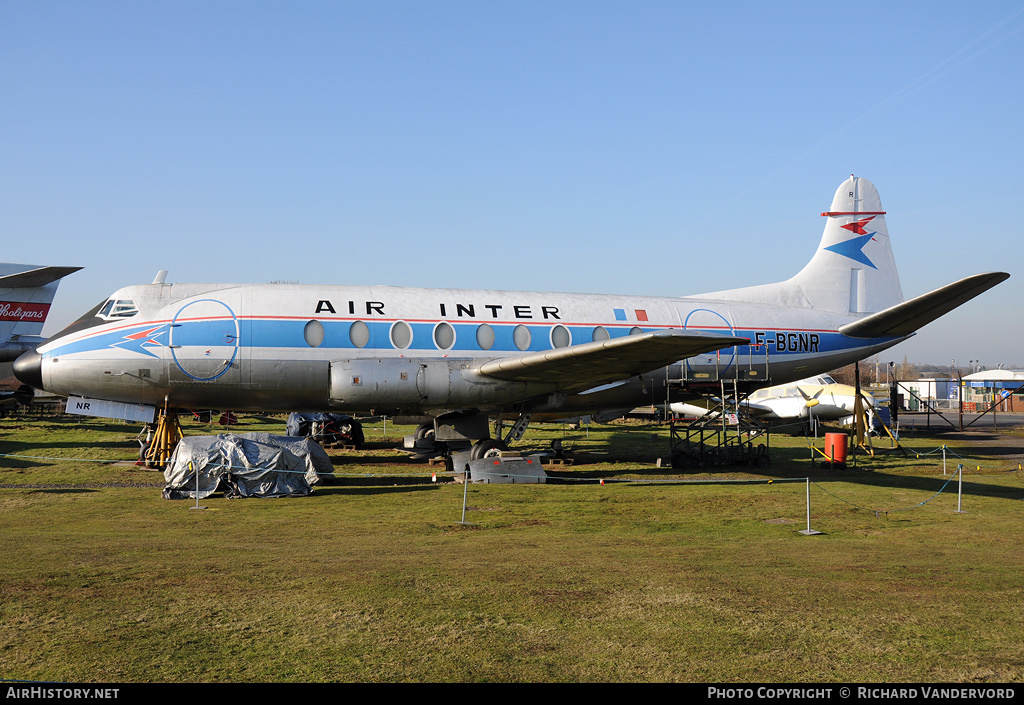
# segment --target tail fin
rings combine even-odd
[[[874,313],[904,301],[878,192],[872,183],[864,178],[851,175],[836,191],[829,211],[821,214],[827,219],[820,244],[810,262],[795,276],[783,282],[705,294],[701,298],[723,299],[792,307],[810,308],[839,313]]]
[[[79,267],[39,266],[18,264],[0,264],[0,361],[14,359],[23,352],[34,349],[42,340],[40,334],[61,278],[82,268]]]
[[[903,301],[903,295],[878,192],[872,183],[865,178],[852,176],[836,190],[830,210],[822,214],[827,220],[819,247],[810,262],[789,283],[800,286],[813,308],[846,313],[872,313],[880,311]]]

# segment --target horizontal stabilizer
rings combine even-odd
[[[868,338],[909,335],[957,307],[1009,278],[1009,273],[995,272],[971,276],[840,327],[839,332],[844,335],[856,338]]]
[[[748,344],[750,339],[736,337],[675,330],[665,330],[582,344],[510,358],[495,359],[480,366],[478,372],[484,375],[510,381],[558,384],[562,389],[583,389],[652,371],[692,356],[731,346]]]
[[[81,269],[81,267],[49,266],[45,266],[0,277],[0,288],[19,288],[40,287],[50,283]]]

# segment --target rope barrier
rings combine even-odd
[[[683,479],[656,479],[577,477],[562,477],[549,478],[565,484],[584,483],[652,485],[685,484],[769,484],[787,482],[804,482],[807,478],[733,479],[722,478],[689,480]],[[831,492],[817,482],[812,482],[816,487],[833,498],[859,510],[872,512],[877,516],[893,511],[905,511],[924,505],[943,492],[956,475],[955,472],[934,495],[916,505],[892,510],[876,510],[853,503]],[[63,461],[105,463],[137,462],[131,459],[104,459],[44,456],[33,456],[20,454],[0,453],[0,458],[40,461]],[[337,478],[372,478],[376,479],[413,478],[420,477],[421,473],[342,473],[336,472],[324,473],[313,471],[316,475]],[[915,452],[918,458],[945,451],[962,460],[968,460],[945,445],[932,450]],[[439,476],[456,476],[464,473],[453,471],[443,470],[426,473],[433,481]],[[226,472],[252,470],[251,466],[215,465],[216,469],[222,469]],[[501,471],[503,477],[536,481],[536,475],[521,475]],[[307,475],[310,471],[274,469],[274,473]],[[1024,468],[1019,462],[1017,468],[999,472],[999,474],[1024,473]],[[977,463],[976,468],[979,473],[982,466]],[[812,449],[818,450],[811,444]]]
[[[877,517],[883,515],[887,516],[890,511],[906,511],[923,505],[929,502],[943,492],[949,484],[957,476],[955,472],[947,480],[940,489],[927,499],[914,505],[888,510],[877,510],[857,505],[842,498],[829,491],[817,483],[810,482],[827,494],[838,500],[851,505],[857,509],[873,512]]]
[[[1018,462],[1017,467],[1006,470],[990,466],[986,466],[969,456],[961,455],[948,446],[943,445],[930,450],[907,450],[914,454],[916,459],[919,459],[923,456],[929,456],[944,451],[961,460],[967,461],[971,461],[974,467],[973,472],[981,472],[983,468],[990,472],[997,474],[1024,472],[1024,463]],[[829,457],[822,450],[809,443],[808,448],[813,451],[816,451],[824,457]],[[973,471],[969,468],[965,468],[970,472]]]

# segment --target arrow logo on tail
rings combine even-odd
[[[863,227],[877,216],[873,215],[867,218],[840,226],[841,228],[849,230],[854,233],[860,235],[864,235],[868,233]]]
[[[847,240],[825,248],[824,249],[831,251],[876,269],[878,269],[873,263],[863,252],[863,248],[873,237],[877,233],[872,232]]]

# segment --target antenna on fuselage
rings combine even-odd
[[[152,284],[164,284],[169,270],[159,270],[154,279]]]

